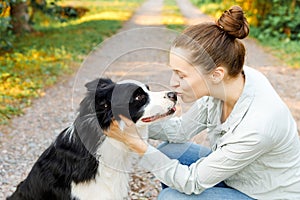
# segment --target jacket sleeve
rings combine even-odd
[[[203,130],[207,128],[206,121],[207,123],[207,107],[205,103],[206,99],[202,98],[195,102],[189,110],[180,117],[174,117],[170,119],[158,122],[153,124],[149,126],[149,138],[159,140],[166,141],[174,143],[180,143],[189,141],[193,136],[199,133]]]

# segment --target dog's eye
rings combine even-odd
[[[136,99],[134,100],[139,101],[145,98],[145,95],[139,95],[134,98]]]
[[[99,105],[102,109],[108,109],[110,107],[110,103],[109,105],[108,103],[104,101],[105,102],[100,102]]]

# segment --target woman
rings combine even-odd
[[[160,151],[148,144],[138,137],[130,120],[124,119],[128,126],[122,133],[116,124],[106,134],[125,143],[131,149],[141,155],[140,165],[151,172],[170,188],[163,189],[158,199],[300,199],[300,143],[295,122],[289,110],[268,81],[261,73],[244,65],[245,49],[242,43],[238,40],[246,37],[250,31],[242,10],[239,6],[233,6],[220,17],[216,23],[205,23],[192,26],[186,29],[174,42],[171,48],[169,60],[173,73],[170,83],[184,102],[195,102],[188,112],[179,117],[175,117],[166,121],[154,124],[150,128],[150,138],[163,140],[169,142],[160,146]],[[211,150],[197,144],[187,143],[192,137],[206,128],[211,146]]]

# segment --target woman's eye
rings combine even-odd
[[[180,73],[177,73],[177,77],[178,75],[179,79],[183,79],[184,77],[184,75]]]
[[[185,76],[179,75],[177,75],[179,79],[183,79],[184,77]]]

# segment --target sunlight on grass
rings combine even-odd
[[[64,49],[53,49],[50,51],[38,51],[35,49],[29,49],[23,53],[19,52],[7,53],[0,57],[0,122],[4,122],[14,115],[22,113],[22,108],[31,104],[31,98],[35,98],[44,95],[43,87],[53,84],[57,79],[58,76],[67,72],[68,68],[63,61],[70,59],[71,55],[67,53]]]
[[[218,4],[219,3],[212,3],[208,4],[205,4],[198,8],[202,11],[201,12],[208,14],[213,17],[217,19],[218,18],[220,17],[225,9],[227,9],[227,6]]]
[[[98,14],[90,15],[92,16],[83,17],[82,20],[79,21],[82,22],[94,20],[115,20],[124,21],[128,20],[131,15],[131,12],[112,11],[105,11],[107,12],[102,12]]]
[[[64,1],[60,3],[60,5],[65,6],[83,7],[88,8],[88,10],[87,14],[78,19],[71,20],[67,23],[56,23],[51,25],[55,27],[60,27],[67,26],[71,24],[74,25],[90,21],[101,20],[111,20],[124,21],[128,20],[136,9],[141,3],[143,1],[139,0],[135,0],[111,1],[107,1],[109,0],[103,1],[104,0],[100,1]]]
[[[183,29],[183,27],[185,24],[184,18],[181,13],[179,9],[175,0],[164,0],[163,15],[162,23],[168,28],[177,30],[179,31]]]
[[[224,11],[232,6],[231,4],[227,4],[211,3],[207,3],[209,4],[204,4],[197,8],[202,11],[201,12],[205,13],[212,17],[216,19],[220,18]],[[257,18],[254,16],[248,16],[246,11],[245,14],[249,23],[252,24],[256,24],[257,22]],[[196,0],[192,0],[192,2],[196,2],[198,1]],[[248,9],[243,8],[246,10]],[[197,3],[193,3],[195,4]]]
[[[92,1],[66,1],[62,3],[67,5],[87,7],[90,10],[82,17],[61,22],[54,18],[37,12],[34,27],[37,32],[30,34],[26,34],[15,39],[13,51],[0,54],[0,124],[8,123],[9,119],[16,115],[22,114],[24,108],[30,105],[33,98],[40,97],[44,95],[46,87],[50,86],[57,82],[62,75],[72,73],[79,65],[82,60],[90,51],[107,37],[111,36],[121,27],[123,22],[129,19],[135,10],[143,1],[137,0],[128,0],[110,1],[106,0]]]

